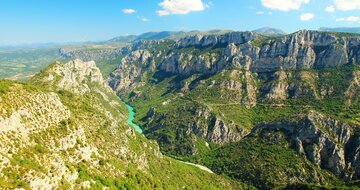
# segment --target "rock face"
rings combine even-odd
[[[179,40],[175,46],[175,48],[184,48],[196,46],[197,47],[205,47],[218,46],[220,47],[229,44],[236,44],[238,45],[246,43],[252,40],[261,38],[261,36],[256,33],[250,32],[232,32],[222,35],[204,35],[206,36],[198,35],[193,36],[182,38],[184,39]]]
[[[265,96],[269,99],[281,100],[286,99],[289,97],[288,91],[289,89],[289,85],[286,80],[288,77],[286,72],[282,71],[279,71],[275,73],[275,76],[277,83],[267,86],[265,90],[268,91]]]
[[[124,56],[133,51],[150,48],[155,45],[157,45],[163,42],[165,42],[168,40],[147,40],[146,43],[143,39],[138,41],[134,42],[130,45],[125,47],[120,47],[92,49],[69,50],[61,48],[60,48],[58,52],[61,57],[65,59],[76,60],[74,59],[79,59],[85,61],[85,62],[90,61],[97,61],[95,62],[106,60],[115,60],[120,58]]]
[[[228,68],[238,68],[260,73],[265,72],[275,72],[282,69],[295,69],[326,68],[340,66],[350,64],[358,64],[360,61],[360,38],[356,37],[341,37],[334,34],[323,32],[302,30],[296,33],[282,37],[272,39],[268,39],[258,34],[250,32],[235,32],[222,35],[197,35],[190,37],[186,37],[170,44],[169,41],[141,41],[123,50],[126,56],[121,62],[117,70],[113,71],[111,85],[115,89],[123,89],[133,85],[129,85],[139,82],[144,72],[159,70],[175,74],[186,75],[191,75],[196,73],[209,74],[214,74]],[[148,51],[144,57],[140,54],[145,51]],[[279,84],[278,88],[284,88],[283,84]]]
[[[90,89],[87,83],[96,83],[106,88],[107,86],[99,69],[94,61],[84,62],[80,59],[76,59],[65,64],[62,64],[58,62],[52,65],[53,66],[46,71],[48,76],[43,78],[44,82],[49,82],[56,83],[55,85],[60,89],[64,89],[72,92],[77,93],[83,94],[90,91]]]
[[[284,132],[288,140],[296,150],[299,155],[302,155],[309,159],[311,162],[319,167],[326,169],[339,176],[349,179],[358,179],[360,170],[359,165],[359,160],[360,148],[358,143],[359,135],[354,132],[355,127],[327,117],[319,113],[311,111],[309,113],[301,117],[273,124],[260,124],[259,127],[254,128],[251,135],[256,135],[261,134],[261,131],[280,131]],[[348,171],[350,167],[354,168],[354,171]]]
[[[308,71],[304,70],[300,71],[290,71],[278,70],[280,71],[266,73],[262,73],[263,76],[259,78],[267,78],[264,84],[259,91],[260,91],[260,95],[263,100],[279,101],[288,99],[309,98],[315,100],[319,100],[323,98],[328,95],[332,96],[334,91],[333,86],[329,87],[321,86],[318,81],[323,79],[319,77],[317,71]],[[322,98],[319,93],[320,89],[322,89]]]
[[[85,50],[71,50],[59,49],[59,53],[63,58],[68,59],[74,60],[75,59],[80,59],[84,61],[90,61],[109,60],[113,60],[121,56],[123,52],[122,53],[122,49],[118,49],[114,48],[116,49],[95,50],[97,51]]]
[[[33,133],[38,133],[50,127],[70,118],[70,112],[62,103],[58,95],[54,93],[39,93],[35,94],[27,93],[24,90],[22,97],[20,99],[19,94],[14,93],[10,93],[2,97],[0,101],[0,110],[3,110],[0,117],[0,131],[1,139],[4,140],[0,148],[1,152],[8,152],[11,148],[13,153],[18,152],[19,149],[27,145],[29,138]],[[8,110],[7,112],[4,103],[6,101],[11,101],[16,103],[17,105],[13,106],[18,110],[14,112]],[[14,134],[20,146],[15,148],[14,147],[15,141],[7,141],[7,135],[12,133]],[[22,98],[29,100],[35,100],[23,102]]]
[[[355,71],[353,74],[353,78],[352,78],[349,86],[345,93],[345,95],[347,99],[347,104],[351,105],[357,102],[359,102],[360,92],[360,71]]]
[[[188,143],[177,146],[173,146],[174,141],[182,141],[186,139],[196,142],[196,138],[193,138],[193,134],[206,140],[207,142],[222,145],[233,142],[237,142],[251,131],[246,130],[237,125],[233,122],[226,119],[221,115],[214,114],[209,108],[198,105],[191,105],[187,106],[182,106],[176,109],[176,111],[162,112],[157,112],[151,116],[146,118],[147,122],[144,133],[149,137],[158,140],[161,145],[170,151],[178,152],[181,155],[194,155],[198,153],[198,146],[189,145]],[[159,133],[151,133],[155,131],[169,130],[171,127],[174,131],[168,133],[175,133],[176,137],[169,135],[156,135]],[[180,126],[176,127],[178,121],[181,121]],[[153,113],[151,108],[149,113]]]
[[[246,134],[246,133],[241,127],[236,125],[235,123],[231,122],[226,123],[222,118],[212,113],[209,109],[203,108],[198,108],[195,113],[195,117],[198,118],[196,122],[192,124],[192,128],[191,129],[194,133],[210,142],[217,144],[222,145],[233,142],[236,142],[242,139]],[[205,120],[202,121],[203,117]]]
[[[151,55],[149,51],[147,50],[135,50],[128,55],[123,58],[122,59],[117,69],[111,75],[111,79],[109,83],[110,86],[114,88],[115,91],[121,91],[126,90],[130,88],[134,88],[138,86],[137,82],[141,82],[141,81],[140,77],[145,73],[147,69],[152,69],[148,67],[152,67],[150,66],[154,64],[153,62],[148,63],[149,59]],[[129,62],[133,63],[135,64],[128,64]]]

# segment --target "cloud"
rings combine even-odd
[[[162,7],[162,10],[160,10],[156,11],[158,15],[162,16],[178,14],[187,14],[191,12],[202,11],[211,5],[207,5],[201,0],[165,0],[158,5]]]
[[[307,21],[311,20],[316,16],[312,13],[303,13],[305,14],[301,14],[300,19],[302,21]]]
[[[136,10],[132,9],[124,9],[122,10],[124,14],[131,14],[136,13]]]
[[[261,15],[265,13],[263,11],[259,11],[255,13],[257,14]]]
[[[345,21],[350,22],[356,22],[360,23],[360,17],[356,16],[348,16],[350,17],[342,18],[337,18],[336,21],[339,22]]]
[[[310,2],[310,0],[261,0],[263,6],[267,7],[267,8],[284,11],[295,10],[299,10],[303,4],[306,4]]]
[[[149,22],[151,20],[147,18],[142,16],[138,16],[138,20],[139,19],[144,22]]]
[[[335,0],[336,9],[344,11],[356,10],[360,10],[360,1],[358,0]]]
[[[329,5],[331,6],[326,7],[325,11],[328,12],[332,13],[335,12],[335,6],[333,5]]]
[[[209,8],[213,6],[213,3],[211,1],[205,4],[206,9],[207,8]]]

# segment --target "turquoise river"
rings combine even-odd
[[[120,97],[121,102],[123,102],[126,106],[129,112],[129,114],[128,118],[127,123],[131,126],[139,133],[143,133],[143,131],[140,126],[139,126],[133,122],[133,121],[135,117],[135,112],[134,108],[122,99]]]

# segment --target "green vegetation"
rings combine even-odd
[[[252,46],[254,46],[260,48],[264,46],[265,44],[271,40],[277,39],[282,37],[284,36],[264,36],[261,38],[253,40],[250,42]]]
[[[7,78],[12,80],[16,80],[25,81],[29,79],[41,70],[47,68],[47,66],[56,61],[66,62],[69,61],[60,55],[59,50],[61,48],[71,51],[84,51],[90,53],[97,54],[101,54],[101,52],[107,50],[111,51],[115,49],[124,47],[127,43],[109,43],[87,43],[76,45],[71,45],[57,46],[38,48],[20,48],[0,49],[0,78]],[[109,73],[114,70],[119,63],[121,58],[119,57],[115,59],[96,60],[98,66],[101,70],[104,76],[108,76]]]
[[[201,158],[202,163],[203,162],[219,174],[225,174],[234,178],[243,180],[248,183],[253,185],[260,189],[273,189],[279,187],[285,186],[290,183],[298,182],[321,183],[315,179],[322,178],[324,179],[322,183],[331,183],[335,185],[340,185],[341,183],[337,178],[328,172],[323,171],[319,169],[307,160],[297,155],[295,151],[289,147],[289,145],[281,133],[267,133],[269,134],[264,134],[260,137],[250,137],[246,138],[240,142],[232,144],[216,149],[205,157]]]
[[[360,37],[360,34],[354,33],[340,32],[327,32],[329,33],[337,37],[337,38],[348,37]]]
[[[45,69],[32,79],[30,84],[26,84],[2,80],[0,82],[2,93],[0,93],[0,108],[6,108],[6,113],[9,114],[19,109],[32,109],[39,110],[30,119],[38,121],[37,127],[43,127],[43,129],[30,132],[27,138],[15,138],[16,131],[5,134],[11,139],[6,141],[8,147],[13,147],[6,153],[0,153],[3,158],[9,159],[9,165],[1,168],[1,173],[5,176],[0,178],[0,188],[21,188],[30,189],[30,179],[24,177],[30,175],[40,180],[45,180],[64,172],[70,175],[77,173],[77,178],[74,182],[64,176],[56,182],[59,188],[67,189],[72,187],[79,188],[81,184],[88,182],[90,189],[102,189],[106,188],[113,189],[234,189],[251,188],[251,186],[235,181],[225,176],[219,176],[203,171],[196,167],[187,165],[165,156],[160,155],[157,143],[150,141],[143,136],[129,131],[129,127],[125,125],[127,114],[126,107],[120,101],[117,96],[100,85],[82,81],[90,86],[91,91],[84,94],[76,94],[56,87],[57,78],[52,82],[46,82],[45,78],[49,75],[49,69]],[[71,113],[69,118],[63,119],[56,125],[47,126],[40,117],[45,113],[44,106],[48,105],[50,100],[46,99],[48,93],[59,97],[62,103]],[[36,99],[27,98],[36,94],[44,98]],[[52,113],[60,117],[61,113],[56,110]],[[88,151],[92,151],[90,156],[86,155]],[[16,93],[15,99],[9,100]]]
[[[38,49],[29,49],[7,50],[0,50],[0,78],[8,78],[16,80],[25,80],[30,78],[37,72],[46,67],[51,63],[57,60],[63,60],[58,53],[58,48],[40,48]]]
[[[11,86],[12,86],[13,82],[9,81],[10,80],[0,79],[0,94],[3,94],[9,91]]]
[[[263,89],[270,85],[277,84],[277,79],[273,77],[271,73],[266,76],[253,76],[253,80],[246,79],[240,76],[237,78],[231,75],[233,70],[225,71],[212,76],[200,75],[196,74],[188,77],[179,76],[161,72],[155,73],[142,87],[135,89],[128,94],[127,101],[131,101],[136,111],[136,115],[135,122],[143,127],[148,138],[155,139],[159,142],[162,151],[167,154],[175,157],[182,156],[185,158],[193,151],[194,137],[187,135],[188,126],[200,122],[203,126],[207,126],[210,121],[206,121],[199,117],[194,117],[197,109],[209,109],[212,115],[223,119],[225,123],[233,122],[242,128],[249,131],[255,126],[262,122],[275,122],[305,110],[317,110],[330,116],[346,122],[355,123],[359,123],[359,104],[355,103],[350,106],[346,104],[343,94],[347,89],[353,76],[354,71],[359,70],[358,66],[350,66],[331,68],[317,70],[285,71],[292,77],[285,79],[289,84],[293,83],[301,88],[306,89],[306,94],[301,94],[296,98],[291,98],[284,100],[270,100],[264,97]],[[258,104],[252,107],[246,106],[242,102],[247,95],[244,89],[249,83],[258,87],[257,98]],[[219,84],[231,80],[236,81],[243,85],[241,91],[227,90]],[[315,98],[321,96],[321,90],[330,88],[334,89],[331,96],[324,96],[321,101]],[[146,116],[151,107],[155,108],[157,113],[150,124]],[[180,85],[186,83],[197,87],[188,89]],[[246,72],[239,70],[240,74]],[[318,77],[315,81],[314,76]]]
[[[321,184],[320,188],[329,189],[338,187],[351,188],[352,184],[347,184],[326,170],[320,169],[315,166],[308,160],[298,155],[282,135],[280,140],[274,142],[271,138],[249,137],[237,143],[227,144],[223,146],[211,143],[209,139],[202,138],[194,132],[194,125],[205,130],[212,125],[213,118],[221,119],[227,126],[231,126],[233,131],[237,131],[233,124],[248,132],[263,122],[270,123],[286,120],[298,114],[313,110],[318,111],[334,119],[358,126],[360,119],[359,110],[360,110],[358,97],[348,97],[344,95],[354,77],[353,73],[359,70],[359,66],[353,65],[347,66],[323,69],[283,70],[287,76],[284,80],[290,87],[285,99],[271,99],[266,96],[270,89],[279,84],[279,77],[277,73],[249,73],[245,76],[246,71],[239,69],[229,69],[213,75],[206,75],[196,74],[189,76],[182,76],[161,72],[149,73],[142,79],[143,85],[128,92],[121,92],[124,98],[134,106],[136,111],[135,122],[142,126],[144,133],[148,138],[156,140],[160,146],[160,150],[165,154],[175,158],[205,165],[209,167],[218,174],[229,176],[233,178],[253,185],[261,189],[284,188],[294,187],[298,184],[316,187],[312,184]],[[251,107],[245,103],[249,94],[247,90],[249,85],[253,86],[257,104]],[[202,54],[202,49],[192,47],[179,50],[183,53]],[[236,82],[237,89],[230,89],[226,87],[229,81]],[[150,108],[155,108],[155,116],[147,117]],[[208,112],[207,116],[198,116],[199,112]],[[347,104],[348,98],[353,98],[352,104]],[[274,139],[278,138],[276,134],[272,134]],[[215,53],[220,49],[215,49]]]
[[[121,60],[121,57],[118,58],[113,60],[100,60],[96,62],[97,67],[101,70],[102,75],[105,77],[109,76],[110,73],[116,69],[119,64]]]

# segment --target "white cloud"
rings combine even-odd
[[[255,13],[257,14],[261,15],[265,13],[263,11],[259,11]]]
[[[210,5],[206,5],[202,0],[165,0],[158,5],[162,7],[162,10],[158,10],[157,13],[158,15],[163,16],[175,14],[187,14],[191,12],[202,11]]]
[[[262,5],[268,8],[278,10],[284,11],[295,10],[299,10],[303,4],[306,4],[310,2],[310,0],[260,0],[262,1]]]
[[[345,11],[354,10],[360,10],[360,1],[358,0],[335,0],[336,9]]]
[[[359,22],[360,24],[360,17],[356,16],[348,16],[350,17],[342,18],[337,18],[336,21],[339,22],[343,21],[352,22]]]
[[[335,12],[335,6],[333,5],[329,5],[331,6],[326,7],[325,11],[328,12],[332,13]]]
[[[139,19],[144,22],[149,22],[151,20],[147,18],[142,16],[138,16],[138,20]]]
[[[316,16],[312,13],[303,13],[305,14],[301,14],[300,19],[302,21],[307,21],[311,20]]]
[[[268,12],[269,15],[272,15],[274,13],[272,12]]]
[[[131,14],[136,13],[136,10],[132,9],[124,9],[122,10],[124,14]]]

